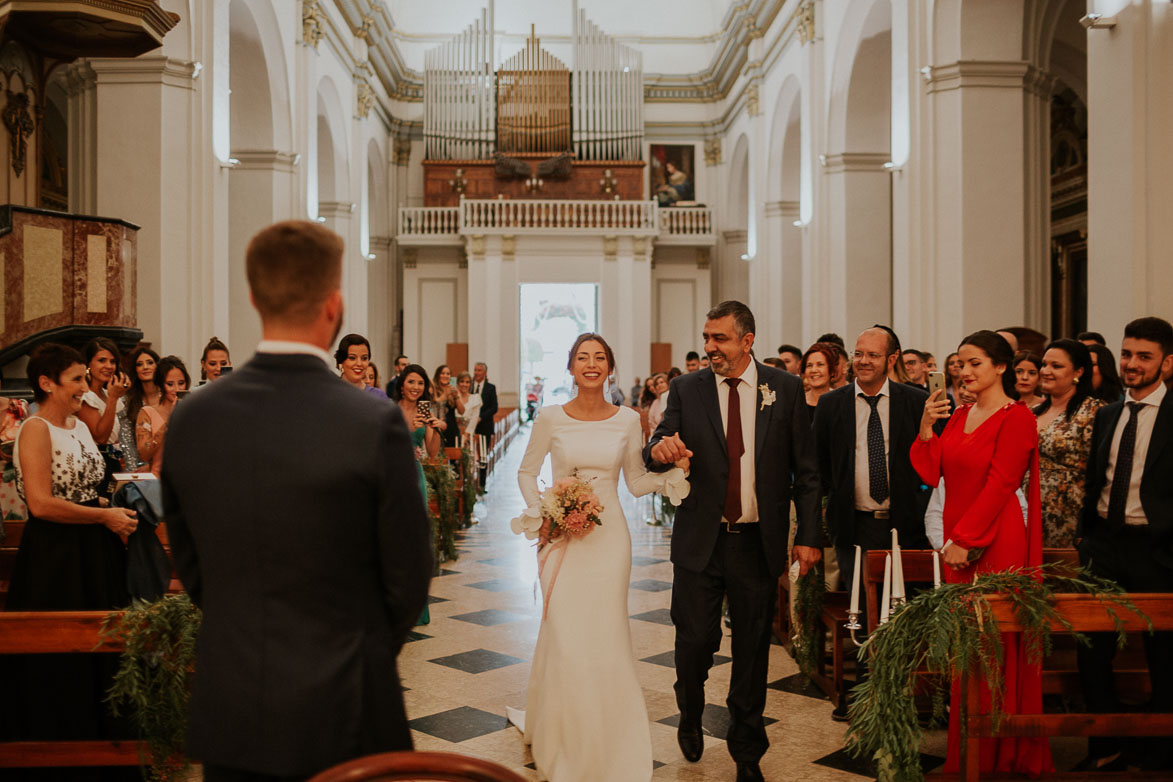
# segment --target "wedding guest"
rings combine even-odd
[[[959,379],[962,367],[962,363],[959,354],[955,352],[950,354],[946,359],[945,363],[946,389],[947,395],[956,402],[956,398],[960,383]]]
[[[653,390],[655,398],[648,407],[648,425],[650,431],[654,431],[663,418],[668,399],[669,381],[668,375],[664,373],[657,373],[653,378],[654,383]]]
[[[214,335],[206,345],[201,356],[201,377],[203,381],[200,387],[217,380],[224,374],[224,370],[231,367],[230,354],[227,345]]]
[[[452,383],[452,375],[448,364],[443,364],[436,369],[433,375],[433,412],[435,416],[443,425],[439,429],[443,448],[454,447],[458,444],[460,432],[457,418],[462,404],[458,390]]]
[[[1019,343],[1017,335],[1012,328],[1004,328],[996,332],[998,335],[1003,337],[1011,347],[1012,351],[1016,354],[1019,350]]]
[[[639,401],[640,395],[644,386],[644,384],[640,377],[636,377],[631,390],[631,406],[637,408],[640,406]]]
[[[119,371],[120,356],[118,348],[113,341],[105,337],[98,337],[91,340],[85,347],[83,354],[86,364],[87,389],[82,399],[82,406],[77,416],[88,427],[95,442],[101,445],[117,444],[119,435],[117,427],[117,412],[123,398],[130,386],[130,379]]]
[[[879,328],[885,331],[898,348],[901,355],[901,360],[896,361],[889,371],[888,375],[891,382],[909,383],[910,379],[904,365],[903,357],[904,351],[900,346],[901,344],[899,338],[893,329],[888,326],[881,324],[874,324],[873,328]]]
[[[911,447],[910,460],[926,485],[937,486],[943,477],[946,491],[943,521],[945,580],[951,583],[967,583],[977,574],[1038,567],[1042,564],[1042,538],[1038,486],[1036,419],[1024,405],[1014,402],[1013,350],[1003,337],[991,331],[980,331],[965,337],[958,349],[964,364],[960,379],[978,400],[951,413],[943,390],[934,391],[925,404],[918,437]],[[1003,633],[1002,708],[1008,714],[1042,714],[1041,668],[1038,659],[1030,655],[1020,633]],[[1046,737],[1024,738],[981,739],[979,750],[980,772],[1026,773],[1035,778],[1053,769]],[[958,773],[960,765],[959,708],[951,709],[945,774]],[[1016,493],[1029,473],[1028,516],[1025,524]],[[940,437],[933,430],[936,421],[949,418]],[[954,680],[952,703],[960,703],[959,682]]]
[[[782,344],[777,349],[777,356],[783,363],[785,370],[790,373],[796,375],[802,374],[800,368],[802,357],[802,350],[796,346],[789,344]]]
[[[698,371],[700,367],[700,354],[696,351],[690,351],[686,354],[685,361],[685,372],[688,373]]]
[[[481,406],[475,432],[485,437],[485,441],[491,448],[495,430],[495,417],[498,411],[498,403],[495,385],[489,381],[487,376],[488,372],[487,363],[479,362],[474,365],[473,382],[473,391],[479,394],[481,399]],[[487,476],[487,470],[482,467],[480,477],[482,487]]]
[[[924,353],[924,359],[926,376],[926,384],[927,382],[927,374],[929,373],[938,371],[938,366],[934,354],[927,352]]]
[[[766,357],[762,359],[762,363],[786,371],[786,367],[782,359],[775,357]]]
[[[1103,345],[1093,344],[1087,345],[1090,352],[1092,364],[1092,396],[1103,401],[1108,404],[1112,404],[1120,400],[1124,394],[1123,384],[1117,371],[1115,358],[1111,350]]]
[[[400,375],[397,385],[398,399],[395,400],[399,405],[411,433],[413,446],[417,449],[424,449],[427,457],[434,457],[442,446],[438,428],[444,424],[433,414],[424,415],[420,410],[418,403],[422,400],[432,401],[432,388],[431,383],[423,367],[415,364],[409,364]],[[421,495],[427,495],[421,485]],[[422,482],[422,470],[420,476]]]
[[[1124,329],[1120,366],[1127,392],[1123,401],[1108,405],[1097,412],[1093,426],[1091,456],[1085,500],[1078,531],[1080,563],[1097,575],[1115,581],[1128,592],[1173,592],[1173,429],[1173,396],[1162,382],[1162,376],[1173,370],[1173,325],[1155,316],[1132,320]],[[1116,642],[1115,633],[1090,633],[1091,644],[1078,646],[1078,663],[1084,696],[1090,712],[1119,712],[1113,670]],[[1173,631],[1142,634],[1150,676],[1151,697],[1146,711],[1161,713],[1173,712]],[[1123,770],[1122,741],[1113,737],[1091,737],[1088,743],[1088,758],[1076,767],[1080,770]],[[1142,770],[1167,770],[1173,767],[1173,750],[1166,736],[1145,741]]]
[[[1090,396],[1092,388],[1090,351],[1081,342],[1062,338],[1048,345],[1043,357],[1040,378],[1044,401],[1034,408],[1039,436],[1041,511],[1044,548],[1072,548],[1075,544],[1075,532],[1084,501],[1087,467],[1091,445],[1092,427],[1096,412],[1106,403]]]
[[[472,375],[466,371],[462,371],[457,375],[458,405],[458,421],[460,428],[462,444],[465,437],[471,437],[475,432],[476,423],[479,419],[479,411],[482,403],[480,395],[472,392]]]
[[[154,381],[155,372],[159,359],[158,354],[147,346],[140,346],[133,351],[129,357],[130,369],[130,387],[125,397],[122,411],[118,414],[119,436],[119,446],[122,451],[125,469],[132,472],[140,469],[143,463],[138,454],[135,428],[139,412],[146,406],[158,405],[161,393]]]
[[[914,349],[904,349],[902,356],[903,364],[908,378],[907,382],[924,390],[927,389],[927,384],[925,364],[925,354],[918,350]]]
[[[707,354],[702,354],[700,359],[699,366],[700,369],[705,369],[710,368],[710,360]]]
[[[15,466],[12,459],[13,446],[22,424],[29,416],[29,405],[23,400],[0,396],[0,540],[3,540],[3,522],[27,520],[27,508],[17,489]],[[0,374],[0,384],[2,384],[2,374]]]
[[[819,398],[824,394],[832,390],[838,378],[838,353],[832,343],[817,342],[810,347],[803,356],[800,365],[801,376],[804,382],[806,404],[808,408],[809,420],[813,420]]]
[[[158,362],[155,378],[156,385],[162,389],[161,399],[157,405],[142,407],[136,418],[136,437],[137,451],[141,459],[150,465],[150,473],[160,476],[165,439],[170,418],[179,399],[179,393],[188,390],[190,383],[190,376],[183,362],[177,356],[167,356]]]
[[[1015,356],[1013,366],[1015,377],[1015,389],[1019,400],[1028,407],[1032,409],[1044,401],[1042,396],[1039,392],[1040,377],[1039,375],[1043,360],[1035,353],[1028,351],[1019,351]]]
[[[643,389],[639,398],[639,407],[645,410],[648,410],[657,397],[656,390],[657,375],[652,375],[645,380]]]
[[[392,376],[387,385],[386,390],[386,394],[390,399],[394,399],[398,398],[396,388],[399,376],[411,362],[407,356],[403,355],[398,355],[394,362]]]
[[[86,361],[74,348],[49,343],[36,348],[29,359],[27,373],[38,409],[21,427],[14,445],[17,487],[30,512],[13,565],[6,606],[6,611],[107,611],[127,606],[129,599],[126,584],[126,550],[121,538],[133,532],[137,523],[133,510],[103,506],[100,496],[105,477],[105,464],[89,428],[78,418],[83,394],[91,387],[85,378]],[[6,660],[8,686],[4,693],[4,710],[13,724],[3,732],[8,740],[95,739],[116,737],[104,696],[118,663],[107,655],[72,655],[42,655]]]
[[[353,333],[343,336],[334,354],[334,359],[344,381],[357,389],[382,399],[387,399],[386,393],[376,385],[368,385],[367,380],[371,349],[369,342],[363,335]]]
[[[367,387],[381,388],[379,371],[377,366],[373,361],[368,364],[366,375],[364,379]]]
[[[1086,331],[1080,333],[1075,339],[1087,346],[1095,345],[1106,346],[1106,341],[1104,337],[1101,333],[1092,331]]]

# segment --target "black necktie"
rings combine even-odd
[[[1128,402],[1129,418],[1123,430],[1119,444],[1112,480],[1107,518],[1112,525],[1121,525],[1125,523],[1126,508],[1132,473],[1138,414],[1142,404],[1138,402]]]
[[[724,382],[729,386],[729,390],[726,437],[729,462],[729,476],[724,507],[724,516],[729,523],[736,524],[742,515],[741,496],[741,457],[744,451],[738,387],[740,380],[735,378],[726,378]]]
[[[867,434],[869,481],[869,494],[878,503],[882,504],[889,496],[885,456],[883,431],[880,416],[878,412],[878,405],[881,395],[870,396],[860,393],[859,395],[870,407]]]

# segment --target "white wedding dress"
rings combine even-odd
[[[571,418],[560,406],[547,406],[538,415],[517,478],[531,518],[540,515],[538,476],[547,453],[551,454],[553,479],[574,475],[590,480],[603,507],[602,524],[585,537],[568,541],[559,567],[554,565],[556,551],[542,570],[541,585],[547,603],[533,659],[525,713],[509,710],[510,719],[523,730],[539,773],[552,782],[648,782],[652,774],[652,750],[646,705],[636,673],[628,616],[628,589],[631,566],[631,538],[617,492],[621,468],[629,491],[637,497],[661,490],[677,505],[689,490],[683,472],[676,468],[661,474],[647,472],[641,456],[643,440],[639,415],[632,408],[620,407],[615,415],[603,421],[582,421]],[[556,574],[553,592],[549,581]]]

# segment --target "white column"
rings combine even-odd
[[[371,254],[376,256],[368,261],[368,335],[372,348],[372,358],[384,373],[396,354],[393,342],[393,324],[397,318],[400,296],[392,264],[393,254],[393,240],[390,236],[372,235],[369,240]]]
[[[70,211],[80,214],[96,214],[97,120],[96,88],[96,75],[88,62],[83,60],[63,66],[65,90],[68,100],[68,179],[69,191],[68,198]]]
[[[1088,328],[1103,332],[1111,348],[1118,352],[1124,325],[1131,319],[1148,314],[1173,319],[1173,264],[1169,256],[1173,241],[1173,148],[1169,143],[1169,128],[1173,126],[1173,4],[1162,2],[1131,2],[1092,0],[1090,10],[1117,16],[1117,28],[1088,30],[1088,85],[1089,273]]]
[[[769,336],[768,350],[772,350],[783,342],[797,344],[803,341],[803,228],[794,224],[800,221],[800,205],[798,201],[778,201],[766,203],[765,214],[774,255],[771,259],[771,269],[769,282],[774,300],[768,311],[768,329],[763,330],[763,336]],[[758,315],[759,330],[764,317]]]
[[[341,288],[346,309],[342,326],[342,333],[354,333],[367,334],[367,314],[366,259],[362,257],[357,241],[354,237],[357,214],[355,202],[323,201],[318,204],[319,221],[324,218],[324,225],[343,237],[346,246],[343,258],[342,281]]]

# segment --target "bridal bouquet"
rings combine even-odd
[[[540,548],[564,538],[583,538],[601,524],[601,515],[603,508],[588,482],[576,474],[559,479],[539,496],[539,516],[529,509],[511,522],[511,527],[516,534],[524,534],[529,539],[538,539]]]

